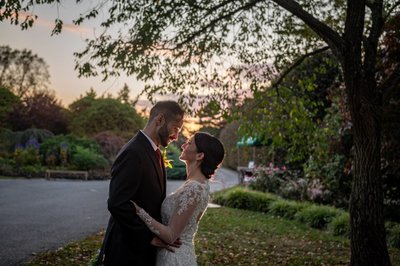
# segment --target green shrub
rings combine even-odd
[[[400,225],[399,223],[391,222],[392,223],[388,223],[386,227],[387,229],[387,242],[389,246],[396,248],[400,248]]]
[[[97,152],[90,149],[81,147],[82,146],[77,146],[75,152],[72,157],[72,163],[75,168],[79,170],[84,170],[99,169],[106,168],[108,164],[106,159],[100,154],[97,153]]]
[[[76,160],[79,160],[80,156],[78,151],[77,153],[77,147],[83,148],[89,150],[93,153],[101,155],[101,149],[94,139],[82,138],[71,135],[57,135],[45,141],[40,147],[40,151],[44,158],[45,164],[50,167],[56,167],[60,166],[68,168],[69,164],[76,164],[72,161],[74,155],[78,154]],[[75,167],[84,165],[84,162],[77,162],[78,165],[75,165]],[[87,162],[91,165],[94,163]]]
[[[15,162],[13,159],[9,158],[1,157],[0,155],[0,175],[8,176],[12,176],[16,174],[14,170]]]
[[[14,159],[17,166],[22,167],[20,166],[33,165],[39,165],[41,162],[41,158],[38,149],[31,147],[25,149],[21,148],[17,148],[14,152]]]
[[[0,151],[2,154],[11,153],[14,151],[15,145],[15,133],[9,129],[5,128],[6,129],[1,129],[0,134]]]
[[[349,214],[347,213],[343,213],[338,216],[333,218],[331,222],[329,223],[328,227],[331,232],[336,236],[342,236],[349,237],[350,235],[350,221]]]
[[[167,174],[167,178],[170,179],[186,179],[186,164],[179,159],[181,153],[179,149],[174,145],[169,145],[167,149],[166,156],[167,154],[167,159],[172,161],[171,162],[172,168],[166,168]]]
[[[44,171],[45,173],[45,169],[43,166],[39,165],[25,165],[21,167],[20,167],[19,171],[23,176],[30,177],[36,177],[43,176]]]
[[[167,168],[167,178],[173,180],[182,180],[186,179],[186,167],[176,166],[171,167],[173,168]]]
[[[30,128],[20,132],[15,132],[15,136],[17,141],[19,141],[17,143],[24,145],[31,139],[33,138],[33,139],[37,140],[38,143],[42,143],[48,139],[54,136],[54,134],[50,131],[46,129],[45,129]]]
[[[266,193],[259,192],[250,190],[240,187],[234,187],[236,188],[226,190],[222,193],[218,193],[214,194],[213,199],[215,203],[234,208],[244,209],[248,210],[264,212],[268,212],[270,204],[278,199],[276,196]]]
[[[271,214],[275,216],[282,217],[290,219],[294,219],[297,212],[309,205],[305,203],[301,203],[293,201],[282,200],[278,200],[273,202],[269,205],[270,213]]]
[[[312,205],[299,211],[295,216],[295,218],[301,222],[306,224],[314,228],[322,229],[326,227],[332,220],[335,217],[339,214],[338,210],[332,207]]]

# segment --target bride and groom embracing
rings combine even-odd
[[[210,194],[208,180],[215,172],[222,162],[224,155],[224,147],[218,139],[206,133],[198,132],[182,145],[182,152],[180,159],[185,162],[187,170],[187,180],[173,193],[166,197],[166,171],[158,145],[166,147],[169,143],[176,140],[183,124],[184,112],[175,101],[163,101],[155,104],[151,110],[149,119],[144,129],[139,132],[121,149],[114,162],[111,171],[111,178],[109,190],[108,206],[111,216],[105,235],[98,262],[107,265],[190,265],[197,265],[194,247],[194,236],[197,230],[198,223],[207,206]]]

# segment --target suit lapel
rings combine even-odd
[[[165,198],[166,194],[166,181],[167,179],[166,174],[166,170],[164,162],[162,162],[162,179],[163,189],[164,187],[163,192],[163,198]]]
[[[165,195],[166,185],[165,170],[163,165],[162,169],[161,170],[160,166],[156,153],[147,138],[143,134],[142,132],[139,132],[140,140],[143,144],[148,157],[150,158],[153,165],[157,172],[158,180],[159,185],[163,194],[164,195]]]

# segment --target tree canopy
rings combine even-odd
[[[68,126],[67,114],[66,110],[62,107],[60,102],[57,100],[55,95],[47,91],[36,91],[33,95],[26,97],[19,103],[13,106],[13,111],[9,113],[8,119],[12,129],[16,131],[21,131],[30,128],[35,128],[46,129],[56,134],[64,134],[68,132],[67,126]]]
[[[14,105],[18,104],[20,102],[20,98],[15,95],[10,91],[6,88],[0,87],[0,129],[10,127],[9,118],[9,114],[13,111]]]
[[[32,95],[36,92],[46,90],[49,83],[50,76],[48,66],[44,60],[44,59],[26,49],[20,50],[16,49],[12,49],[8,46],[0,46],[0,85],[11,90],[15,94],[19,97],[23,98],[29,95]]]
[[[133,107],[128,104],[121,103],[119,100],[111,98],[94,98],[91,96],[86,96],[77,100],[70,105],[70,109],[72,113],[71,128],[72,132],[78,135],[89,136],[93,136],[98,133],[110,130],[121,136],[130,137],[138,130],[144,126],[144,119],[137,113]]]

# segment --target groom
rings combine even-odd
[[[162,242],[151,232],[135,213],[131,201],[135,202],[142,207],[153,217],[161,222],[161,205],[166,195],[166,175],[162,156],[157,155],[158,145],[166,146],[171,142],[176,140],[183,124],[184,111],[175,101],[162,101],[155,104],[151,110],[149,119],[144,129],[139,132],[121,149],[114,162],[111,169],[111,179],[109,188],[108,209],[111,215],[98,260],[106,265],[155,265],[156,253],[156,246],[163,246]]]

